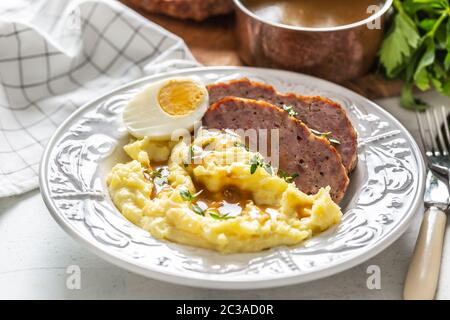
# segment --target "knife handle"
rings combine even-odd
[[[446,214],[441,210],[435,207],[430,207],[425,213],[420,229],[418,237],[409,267],[404,286],[404,300],[430,300],[434,299],[438,282],[444,236],[446,225]]]

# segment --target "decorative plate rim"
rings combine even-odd
[[[394,242],[406,231],[415,215],[420,204],[425,182],[425,165],[422,154],[415,140],[410,133],[395,117],[375,103],[351,90],[322,79],[307,75],[289,71],[263,68],[243,67],[233,67],[197,67],[168,72],[141,78],[114,89],[87,103],[75,111],[59,126],[50,139],[42,156],[39,175],[40,188],[42,197],[53,218],[71,237],[80,242],[91,251],[108,262],[135,273],[158,280],[162,280],[170,283],[203,288],[226,289],[251,289],[270,288],[307,282],[330,276],[351,268],[360,264],[380,253]],[[404,217],[379,242],[367,246],[367,250],[356,255],[350,255],[333,264],[319,267],[311,271],[307,271],[297,275],[267,276],[263,279],[258,281],[252,280],[231,280],[209,279],[192,272],[185,276],[170,270],[156,270],[150,265],[146,265],[137,261],[132,262],[124,259],[116,254],[102,249],[97,243],[93,243],[78,230],[70,225],[67,218],[58,213],[59,209],[55,205],[51,198],[47,178],[50,155],[55,143],[61,136],[66,126],[86,109],[90,106],[103,100],[117,92],[133,86],[139,83],[162,77],[177,75],[181,73],[200,72],[205,71],[244,71],[256,74],[260,72],[275,72],[279,74],[285,74],[294,77],[298,76],[335,87],[339,87],[342,92],[356,96],[382,114],[403,131],[417,161],[418,171],[416,176],[417,184],[417,192]]]

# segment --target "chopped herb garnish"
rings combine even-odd
[[[180,190],[180,194],[183,199],[183,200],[191,202],[200,195],[203,191],[204,190],[201,190],[198,192],[194,194],[191,194],[190,191],[186,190]]]
[[[190,145],[189,150],[189,159],[191,164],[193,163],[194,159],[194,150],[192,145]]]
[[[284,105],[283,104],[282,109],[285,111],[290,115],[288,116],[295,117],[299,114],[293,109],[293,107],[289,105]]]
[[[205,210],[200,207],[199,205],[195,204],[191,204],[192,206],[193,211],[197,214],[203,216],[205,216]]]
[[[313,129],[310,129],[311,132],[317,136],[323,137],[326,138],[332,133],[330,132],[321,132],[317,130]]]
[[[271,175],[273,174],[271,165],[267,163],[264,163],[262,167],[263,167],[265,171]]]
[[[180,194],[183,199],[184,200],[190,203],[190,206],[193,211],[197,214],[203,216],[205,216],[205,210],[201,208],[198,204],[192,202],[204,191],[202,190],[194,194],[191,194],[190,191],[186,190],[180,190]]]
[[[284,179],[286,182],[291,183],[300,175],[297,173],[289,174],[286,172],[280,169],[278,171],[278,176]]]
[[[153,180],[153,182],[160,186],[165,185],[163,184],[168,184],[167,176],[162,176],[164,175],[162,173],[164,169],[163,168],[159,168],[158,170],[149,171],[148,169],[144,169],[143,173],[145,178],[148,180],[154,179]]]
[[[259,165],[259,161],[260,161],[258,156],[256,154],[250,161],[250,173],[253,174],[255,173],[257,168]]]
[[[319,137],[328,139],[330,143],[336,144],[340,144],[340,141],[334,138],[330,137],[332,133],[333,132],[322,132],[312,129],[310,129],[312,133]]]
[[[152,175],[150,174],[152,173],[147,170],[149,169],[144,169],[143,172],[144,177],[148,180],[151,180]]]
[[[198,197],[203,191],[204,190],[201,190],[199,191],[192,196],[193,198],[194,199]]]
[[[163,168],[159,168],[158,170],[152,172],[152,175],[154,179],[154,181],[157,185],[161,186],[165,184],[168,184],[168,180],[167,175],[163,175]]]
[[[271,165],[265,162],[264,161],[259,155],[254,155],[254,156],[250,161],[250,173],[253,174],[255,173],[258,167],[262,167],[266,172],[272,175],[272,169]]]
[[[234,144],[235,147],[241,147],[248,151],[249,150],[248,148],[244,143],[236,141]]]
[[[340,141],[334,138],[330,138],[328,139],[331,143],[339,145],[342,143]]]
[[[160,168],[157,170],[152,171],[152,175],[155,179],[155,177],[160,178],[162,177],[162,170],[164,169]]]
[[[230,216],[229,214],[222,215],[218,213],[211,213],[213,212],[209,213],[209,216],[214,219],[217,220],[226,220],[230,219],[235,218],[234,216]]]
[[[190,192],[186,190],[182,190],[181,189],[180,194],[183,199],[183,200],[188,201],[192,201],[192,196]]]

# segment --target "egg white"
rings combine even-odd
[[[200,121],[209,106],[208,92],[205,85],[196,77],[176,77],[162,80],[152,83],[147,86],[132,99],[128,103],[123,112],[123,121],[129,133],[137,138],[148,137],[153,140],[167,140],[171,139],[172,135],[177,135],[181,132],[188,130],[190,132],[193,128],[195,123]],[[203,93],[203,98],[198,104],[197,108],[188,114],[184,115],[171,115],[165,112],[161,107],[158,101],[158,94],[161,88],[172,80],[186,80],[194,82]]]

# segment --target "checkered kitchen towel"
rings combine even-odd
[[[99,95],[134,79],[176,68],[191,67],[197,64],[182,40],[145,19],[116,1],[98,0],[85,1],[75,0],[0,0],[0,197],[23,193],[38,186],[38,171],[40,158],[47,141],[61,122],[78,107]]]

